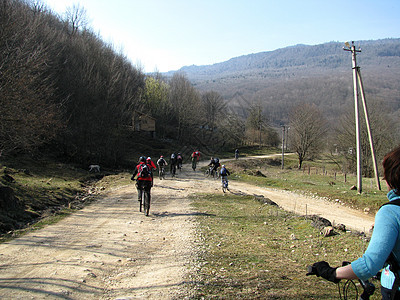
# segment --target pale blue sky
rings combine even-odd
[[[270,51],[298,44],[314,45],[332,41],[341,41],[364,40],[400,37],[400,0],[336,0],[332,1],[318,0],[288,0],[284,1],[260,0],[97,0],[41,0],[57,13],[63,14],[67,8],[78,4],[86,9],[91,28],[101,36],[104,41],[112,43],[117,51],[122,51],[133,63],[142,67],[145,72],[176,70],[186,65],[208,65],[228,60],[233,57],[266,51]]]

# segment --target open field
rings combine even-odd
[[[127,295],[153,296],[168,293],[167,299],[175,299],[173,295],[186,296],[193,299],[337,299],[339,295],[335,285],[319,278],[305,276],[307,265],[320,260],[325,260],[336,267],[346,260],[350,261],[362,255],[368,244],[366,236],[345,232],[324,238],[308,218],[260,202],[258,197],[252,196],[259,187],[280,190],[293,191],[310,199],[321,198],[348,206],[369,208],[365,213],[372,217],[375,208],[385,201],[385,191],[377,191],[367,183],[362,196],[349,189],[353,183],[350,175],[345,183],[337,172],[336,180],[331,174],[335,167],[326,160],[312,163],[313,170],[324,169],[329,173],[299,171],[294,168],[296,161],[289,156],[285,160],[286,169],[281,170],[279,158],[271,158],[231,161],[225,163],[232,172],[231,181],[232,193],[223,194],[217,181],[205,180],[199,172],[193,173],[189,167],[175,179],[157,182],[154,188],[154,199],[150,219],[143,218],[130,203],[136,194],[128,173],[109,174],[87,189],[85,182],[94,176],[78,168],[79,176],[73,174],[76,170],[60,164],[47,165],[47,173],[34,168],[27,174],[17,166],[3,167],[2,172],[11,175],[16,181],[13,186],[21,185],[28,191],[38,191],[39,198],[33,194],[17,192],[19,197],[27,197],[40,203],[40,199],[47,201],[46,195],[53,195],[51,199],[63,199],[61,211],[55,205],[48,213],[53,219],[44,218],[38,232],[27,233],[25,240],[35,241],[39,236],[44,239],[54,228],[50,223],[69,215],[56,226],[62,234],[49,243],[74,244],[79,237],[74,230],[78,227],[75,219],[87,214],[87,218],[106,209],[110,209],[110,219],[102,232],[87,225],[86,243],[75,248],[77,258],[80,254],[92,264],[93,256],[106,255],[102,249],[118,249],[123,261],[128,261],[123,271],[134,275],[127,288],[126,282],[117,278],[111,282],[114,287],[104,285],[119,267],[116,262],[105,257],[98,267],[101,273],[93,272],[98,277],[88,278],[86,272],[93,267],[86,267],[80,275],[85,281],[98,287],[98,291],[92,293],[92,298]],[[124,249],[135,249],[135,243],[143,244],[142,238],[136,239],[136,232],[144,233],[152,251],[166,263],[176,266],[184,278],[174,275],[174,284],[164,284],[163,278],[170,279],[169,267],[160,269],[160,261],[147,256],[145,268],[140,268],[136,262],[138,254]],[[74,206],[74,195],[84,193],[86,188],[86,196],[102,191],[102,200],[75,214],[70,215],[69,203]],[[20,239],[6,243],[0,255],[25,262],[27,257],[18,258]],[[43,258],[47,256],[46,266],[54,265],[56,271],[59,260],[54,260],[53,248],[39,242],[33,246],[44,251]],[[71,271],[66,270],[58,275],[67,280],[70,272],[81,272],[79,264],[71,264]],[[146,270],[160,270],[155,282],[147,276]],[[116,238],[121,239],[121,249],[114,241],[106,242],[111,232],[116,234]],[[185,261],[180,261],[178,253],[183,250],[182,243],[186,246]],[[72,286],[67,288],[71,299],[79,299]],[[166,241],[170,242],[171,255],[164,253]],[[71,232],[63,232],[63,221],[71,226]],[[114,216],[117,209],[118,216],[125,219],[123,227]],[[59,292],[57,287],[51,285],[42,292],[51,291]],[[131,224],[140,224],[134,231],[126,231]],[[188,240],[182,241],[182,234],[175,236],[178,227]],[[156,237],[152,236],[155,222],[159,226]],[[4,295],[12,295],[16,292],[8,287]],[[38,274],[43,272],[38,264],[37,269],[28,271]],[[81,286],[79,280],[71,283]],[[57,252],[56,258],[65,254]],[[107,271],[102,264],[110,267]],[[108,223],[113,224],[113,230]]]
[[[284,211],[275,206],[264,204],[250,196],[244,196],[224,195],[202,195],[195,198],[193,206],[201,213],[196,218],[199,224],[197,229],[198,245],[202,250],[198,260],[196,278],[192,281],[192,285],[196,292],[196,298],[213,299],[339,299],[337,286],[320,278],[305,276],[308,265],[324,259],[334,266],[338,266],[344,261],[351,261],[362,255],[368,244],[368,240],[362,236],[345,232],[329,237],[323,237],[317,229],[311,226],[311,221],[299,216]],[[372,299],[379,299],[377,291]],[[380,282],[374,281],[377,287]]]

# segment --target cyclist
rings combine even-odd
[[[139,162],[135,169],[135,170],[130,180],[134,180],[136,175],[137,176],[136,181],[136,186],[138,193],[138,200],[140,203],[140,209],[145,198],[147,198],[149,204],[151,198],[150,193],[152,185],[152,180],[150,168],[151,167],[146,164],[146,159],[143,155],[139,158]],[[148,215],[148,210],[146,214]],[[147,173],[146,171],[147,168]]]
[[[227,190],[229,190],[228,187],[228,181],[227,176],[231,174],[230,173],[228,169],[227,169],[225,165],[222,165],[222,166],[219,173],[221,177],[221,182],[224,187],[224,183],[226,186]]]
[[[176,172],[177,159],[177,155],[174,153],[172,153],[170,159],[170,172],[172,175],[172,177],[174,177]]]
[[[200,156],[200,152],[197,150],[196,150],[192,153],[191,157],[192,163],[192,168],[195,172],[197,165],[198,160],[199,162]]]
[[[211,167],[212,165],[211,174],[209,175],[213,175],[215,171],[216,174],[217,172],[218,167],[220,167],[220,165],[219,158],[213,158],[212,156],[209,166]]]
[[[237,160],[239,157],[239,149],[236,149],[235,152],[235,159]]]
[[[387,204],[394,204],[392,205],[383,205],[378,211],[375,217],[374,230],[367,249],[363,256],[347,265],[342,267],[334,268],[330,267],[328,263],[324,261],[318,262],[313,264],[314,274],[328,280],[336,283],[343,279],[358,279],[365,280],[376,275],[383,267],[384,269],[381,274],[381,289],[382,299],[400,299],[399,290],[399,272],[394,269],[398,269],[400,254],[400,207],[398,207],[400,200],[400,147],[398,147],[384,156],[383,163],[383,172],[389,191],[387,195],[388,200]],[[392,291],[396,295],[391,295]]]
[[[154,163],[151,159],[151,157],[147,157],[146,162],[152,169],[156,169],[156,165]]]
[[[160,178],[162,178],[162,176],[160,175],[164,174],[165,166],[167,166],[168,165],[166,161],[162,155],[161,155],[159,159],[157,160],[157,164],[159,171]]]
[[[153,170],[156,170],[156,166],[152,160],[151,161],[151,157],[147,157],[146,162],[146,163],[150,168],[152,180],[152,187],[153,185],[154,178],[153,175]]]
[[[178,170],[181,170],[182,168],[183,158],[180,152],[179,154],[178,152],[177,157],[177,166]]]

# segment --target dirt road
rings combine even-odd
[[[7,299],[174,299],[187,292],[182,290],[182,283],[189,278],[188,270],[197,252],[194,245],[195,235],[195,226],[194,219],[196,212],[191,208],[188,196],[197,192],[209,192],[222,193],[219,181],[204,178],[199,172],[195,173],[188,168],[175,179],[168,178],[162,181],[156,179],[152,194],[152,204],[149,218],[139,212],[134,185],[123,186],[113,190],[104,195],[96,202],[56,224],[0,245],[0,298]],[[231,193],[239,194],[264,195],[286,209],[304,214],[307,208],[307,214],[318,214],[332,221],[345,224],[349,228],[365,231],[373,222],[373,217],[318,198],[311,198],[286,192],[256,187],[236,182],[230,182]]]

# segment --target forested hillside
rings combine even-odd
[[[169,143],[175,146],[178,152],[184,146],[192,152],[194,147],[210,150],[242,142],[240,133],[229,134],[229,128],[237,119],[233,117],[231,122],[219,122],[218,114],[223,107],[219,95],[201,93],[191,85],[187,78],[178,74],[169,80],[164,80],[159,74],[147,75],[124,56],[102,40],[87,24],[85,10],[79,6],[70,8],[62,15],[55,14],[44,5],[37,1],[3,0],[0,6],[0,156],[41,153],[51,153],[67,161],[87,165],[94,162],[102,165],[117,166],[133,154],[148,154],[160,151],[159,145]],[[156,132],[136,132],[133,120],[134,116],[150,117],[155,120]],[[226,126],[224,137],[214,129]],[[208,108],[214,105],[220,105],[218,110]],[[206,116],[206,111],[212,111],[213,115]]]
[[[353,94],[351,53],[343,50],[344,42],[331,42],[324,44],[312,46],[298,45],[272,51],[253,54],[233,58],[228,61],[207,66],[193,66],[183,67],[180,71],[185,73],[198,90],[213,90],[219,92],[229,105],[239,113],[245,114],[247,106],[252,103],[261,103],[273,124],[278,125],[288,122],[288,116],[289,108],[303,102],[314,103],[333,121],[343,113],[352,109]],[[386,39],[371,41],[356,41],[355,46],[363,51],[357,55],[358,65],[361,69],[367,101],[380,101],[390,112],[395,119],[399,120],[400,94],[400,39]]]
[[[303,158],[313,158],[319,150],[335,147],[345,152],[354,146],[354,120],[351,54],[342,50],[343,44],[334,42],[313,46],[299,45],[273,51],[247,55],[209,66],[193,66],[165,74],[145,74],[125,57],[88,28],[84,10],[77,7],[68,9],[63,16],[55,15],[42,4],[17,0],[3,0],[0,7],[0,155],[49,152],[69,161],[84,164],[95,162],[104,165],[116,166],[133,154],[161,153],[155,148],[168,143],[181,151],[191,152],[195,148],[211,153],[249,143],[276,146],[280,144],[280,125],[291,126],[289,147],[294,146],[296,111],[305,117],[313,115],[318,119],[319,137],[314,141],[313,152],[308,152]],[[358,56],[378,152],[380,156],[392,144],[398,144],[400,93],[400,38],[374,41],[360,41],[355,44],[363,50]],[[151,136],[146,132],[136,132],[133,117],[140,115],[155,121],[155,131]],[[363,146],[368,144],[365,131],[363,127]],[[354,152],[347,167],[353,168]],[[368,147],[364,146],[365,157],[368,157]]]

